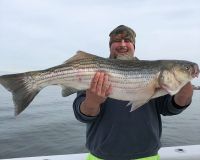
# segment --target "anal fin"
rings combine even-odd
[[[62,96],[65,97],[66,97],[77,92],[78,90],[74,88],[70,87],[62,86]]]

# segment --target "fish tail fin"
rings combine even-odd
[[[7,90],[11,92],[13,96],[13,100],[15,107],[15,116],[16,116],[22,112],[31,102],[41,89],[36,86],[38,85],[34,85],[34,82],[30,73],[31,72],[27,72],[25,73],[13,74],[0,76],[0,84],[2,84]]]

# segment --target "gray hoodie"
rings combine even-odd
[[[87,124],[86,141],[86,146],[90,153],[99,158],[107,160],[127,160],[146,157],[156,155],[161,145],[160,139],[162,131],[161,115],[175,115],[180,113],[188,106],[182,107],[176,105],[173,98],[169,95],[164,96],[151,100],[147,103],[138,109],[130,113],[130,107],[126,106],[128,102],[126,101],[122,101],[109,98],[101,105],[101,111],[97,116],[93,117],[87,116],[80,112],[80,104],[84,101],[85,97],[85,92],[81,92],[77,94],[75,101],[74,99],[73,107],[75,115],[78,120]]]

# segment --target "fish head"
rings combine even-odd
[[[192,79],[196,77],[198,78],[200,70],[199,71],[199,67],[198,64],[192,62],[186,61],[177,61],[179,62],[175,63],[173,69],[172,67],[172,71],[178,81],[182,82],[186,81],[188,82],[192,80]]]
[[[160,86],[165,90],[171,95],[173,95],[177,93],[183,86],[194,78],[199,76],[199,66],[195,63],[187,61],[168,61],[163,68],[160,75],[159,82]]]

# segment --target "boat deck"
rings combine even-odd
[[[159,150],[159,155],[160,153],[161,160],[200,160],[200,145],[192,145],[188,146],[182,146],[168,147],[164,147]],[[87,153],[81,153],[79,154],[58,155],[44,156],[36,157],[29,157],[19,158],[3,159],[6,160],[85,160],[87,155]]]

